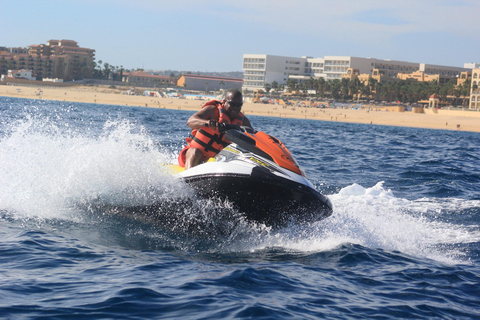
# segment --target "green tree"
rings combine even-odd
[[[123,81],[123,73],[124,69],[122,64],[120,67],[120,74],[119,75],[120,79],[118,80]]]
[[[371,93],[370,90],[370,86],[366,85],[362,87],[360,91],[360,99],[362,96],[367,98],[369,97]]]
[[[336,100],[338,100],[341,96],[342,88],[342,84],[340,80],[338,79],[332,79],[334,80],[330,80],[327,82],[330,90],[331,97]]]
[[[104,69],[103,73],[105,81],[106,80],[108,80],[110,73],[110,64],[106,62],[104,64]]]
[[[350,89],[350,80],[346,78],[342,78],[341,81],[341,93],[343,100],[347,100],[345,99],[348,97]]]
[[[272,87],[271,84],[267,83],[265,83],[264,86],[266,92],[269,93]]]
[[[317,84],[316,80],[312,77],[311,77],[305,81],[305,88],[308,90],[316,90],[317,88]]]
[[[276,90],[278,87],[278,82],[277,81],[273,81],[271,85],[272,89]]]
[[[376,89],[376,85],[378,82],[378,80],[370,76],[368,79],[368,85],[370,93],[371,94],[373,94],[374,93]],[[372,97],[373,99],[373,96]]]
[[[468,103],[468,101],[470,94],[471,79],[467,79],[467,81],[465,81],[461,87],[461,94],[463,97],[463,104],[465,107]],[[477,84],[475,84],[472,86],[472,90],[477,90],[478,88]]]
[[[308,86],[306,82],[301,82],[297,84],[297,89],[303,92],[303,94],[306,94],[308,89]]]
[[[378,101],[379,100],[381,100],[382,90],[383,92],[383,86],[384,86],[381,82],[377,81],[375,84],[374,91],[375,92],[374,99]]]
[[[293,79],[288,79],[286,84],[288,88],[288,91],[291,92],[296,90],[297,86],[297,80]]]
[[[364,87],[363,83],[360,81],[358,77],[356,77],[352,80],[351,80],[349,84],[350,94],[354,99],[356,94],[357,97],[357,100],[359,100],[362,92],[362,88]]]
[[[447,101],[449,95],[453,95],[454,89],[454,85],[452,81],[447,82],[447,83],[440,87],[439,93],[441,101]]]
[[[324,78],[322,77],[321,77],[317,79],[317,95],[322,96],[324,95],[325,85],[326,82]]]

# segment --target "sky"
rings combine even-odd
[[[23,47],[35,44],[46,44],[48,40],[76,40],[81,47],[95,49],[96,61],[101,61],[128,69],[171,70],[214,72],[242,71],[242,54],[264,54],[295,57],[354,56],[463,67],[464,63],[480,62],[480,0],[227,0],[64,0],[0,0],[0,46]]]

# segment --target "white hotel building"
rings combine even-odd
[[[384,60],[373,58],[362,58],[346,56],[326,56],[322,58],[302,57],[290,57],[261,54],[243,54],[243,62],[244,80],[243,89],[253,90],[254,89],[263,89],[266,84],[271,84],[275,81],[279,84],[285,84],[289,78],[301,81],[308,79],[311,77],[316,78],[322,77],[326,80],[339,79],[345,74],[348,68],[358,69],[361,74],[372,74],[373,69],[377,69],[386,76],[395,77],[399,72],[406,73],[412,73],[416,71],[422,71],[427,74],[437,74],[454,77],[460,75],[461,72],[469,70],[464,68],[417,63],[389,60]]]

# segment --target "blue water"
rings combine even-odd
[[[174,162],[188,132],[185,122],[193,112],[20,99],[0,97],[0,317],[6,319],[420,319],[480,319],[480,133],[432,130],[250,116],[252,125],[281,139],[294,155],[318,190],[327,195],[334,205],[334,214],[326,220],[308,225],[292,225],[277,231],[246,221],[226,203],[213,199],[198,199],[185,185],[163,172],[159,162]],[[160,225],[123,215],[120,209],[153,203],[162,200],[164,213],[171,217],[168,224]],[[231,215],[233,222],[222,219],[225,214]]]

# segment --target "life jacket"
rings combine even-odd
[[[208,127],[204,127],[192,130],[191,137],[186,139],[188,145],[201,150],[205,157],[209,158],[213,157],[231,142],[224,138],[224,133],[220,133],[218,129],[214,130]],[[203,105],[202,108],[211,105],[216,105],[218,112],[215,118],[218,118],[219,123],[226,123],[238,125],[243,125],[244,114],[240,112],[237,118],[232,121],[228,116],[224,107],[224,102],[216,100],[212,100]]]

